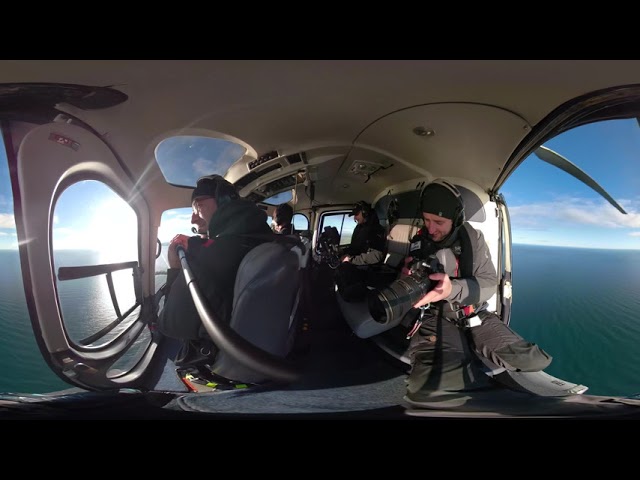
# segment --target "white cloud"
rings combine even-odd
[[[193,168],[195,172],[199,174],[199,176],[209,175],[216,172],[216,162],[203,158],[199,158],[193,162]]]
[[[607,202],[596,202],[579,198],[564,198],[554,202],[546,202],[510,207],[509,211],[513,224],[526,229],[548,229],[549,223],[560,223],[564,225],[588,225],[606,228],[640,228],[640,214],[631,201],[625,201],[622,206],[628,214],[624,215]]]
[[[163,217],[166,221],[167,218],[187,218],[189,221],[192,209],[184,207],[186,208],[180,208],[169,210],[163,212]]]
[[[15,232],[6,232],[0,231],[0,249],[17,249],[17,237]]]
[[[162,224],[158,229],[158,237],[162,243],[168,243],[176,234],[180,233],[188,235],[193,235],[190,231],[191,225],[190,221],[191,219],[191,214],[175,214],[168,218],[166,217],[162,219]]]
[[[53,234],[54,236],[59,235],[74,235],[79,233],[76,229],[68,227],[57,227],[53,229]]]
[[[630,232],[629,235],[633,237],[640,237],[640,232],[636,232],[638,231],[634,232]]]
[[[15,224],[14,215],[12,214],[4,213],[0,213],[0,228],[15,228]]]

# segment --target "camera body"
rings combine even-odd
[[[435,273],[444,273],[444,268],[436,256],[437,247],[425,236],[418,235],[411,240],[410,255],[414,260],[408,266],[410,273],[395,280],[388,286],[380,290],[374,290],[369,293],[368,302],[369,312],[375,321],[385,324],[399,322],[418,300],[435,287],[437,282],[430,279],[429,275]]]
[[[410,272],[409,276],[421,285],[421,289],[425,292],[421,296],[425,294],[436,286],[437,282],[430,279],[429,275],[433,273],[444,273],[444,268],[438,259],[435,254],[431,254],[425,259],[414,259],[408,267]]]

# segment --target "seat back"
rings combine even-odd
[[[396,223],[391,226],[387,235],[387,254],[384,263],[396,269],[403,261],[405,257],[409,255],[410,240],[415,235],[419,228],[417,225]]]
[[[308,263],[308,249],[300,244],[293,246],[276,242],[268,242],[259,245],[251,250],[241,262],[235,281],[233,307],[230,325],[238,334],[256,346],[276,356],[285,357],[291,349],[297,328],[295,322],[301,291],[301,269]],[[211,370],[218,375],[231,380],[249,383],[261,383],[270,379],[240,364],[222,351],[217,355]]]

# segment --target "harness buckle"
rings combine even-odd
[[[447,318],[451,319],[453,323],[463,328],[470,328],[478,326],[482,324],[482,320],[478,317],[477,312],[474,305],[468,305],[456,310],[452,311],[447,314]]]
[[[466,322],[468,328],[471,328],[482,325],[482,321],[479,316],[475,315],[474,315],[470,317],[469,317],[465,320],[465,324]]]

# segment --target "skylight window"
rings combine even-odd
[[[245,147],[231,141],[217,138],[196,136],[174,136],[166,139],[159,143],[155,152],[156,160],[165,179],[169,183],[176,186],[195,187],[197,179],[203,176],[214,174],[225,175],[230,166],[245,155],[246,151]]]

